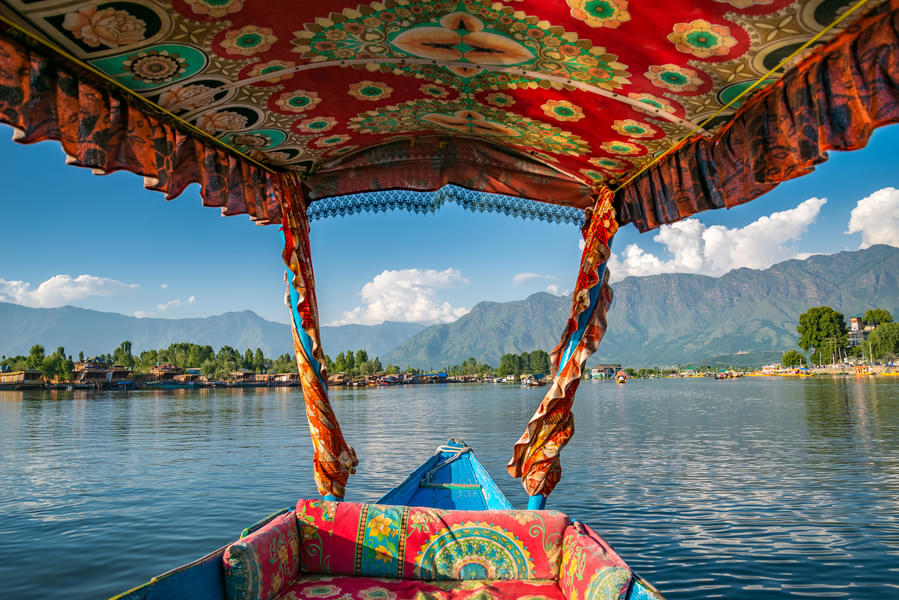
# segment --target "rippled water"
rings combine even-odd
[[[577,434],[563,454],[563,479],[548,503],[594,526],[626,560],[670,598],[899,598],[899,383],[846,380],[797,381],[748,379],[721,381],[691,379],[582,384],[576,404]],[[110,393],[0,391],[0,597],[16,599],[41,598],[64,591],[67,598],[104,598],[221,546],[258,518],[316,492],[311,476],[311,446],[298,392],[261,389]],[[350,500],[375,500],[452,436],[466,439],[515,505],[527,503],[520,485],[504,473],[510,449],[541,396],[541,391],[494,385],[439,385],[333,392],[335,409],[362,462],[349,484]]]

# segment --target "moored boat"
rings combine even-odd
[[[43,377],[41,371],[33,369],[15,370],[0,370],[0,390],[16,390],[39,389],[44,387]]]

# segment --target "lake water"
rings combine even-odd
[[[576,403],[576,434],[563,454],[563,479],[547,503],[595,527],[638,572],[671,599],[704,598],[899,598],[899,382],[840,379],[791,381],[748,378],[724,381],[694,379],[582,384]],[[0,597],[14,599],[42,598],[60,593],[72,599],[108,597],[225,544],[262,516],[316,493],[311,474],[311,448],[300,395],[295,389],[108,392],[0,392]],[[495,385],[435,385],[332,392],[333,402],[346,436],[360,457],[359,472],[349,480],[348,500],[375,501],[450,437],[464,437],[516,507],[527,503],[523,489],[503,469],[511,450],[544,390]]]

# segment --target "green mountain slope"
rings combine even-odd
[[[899,248],[876,246],[865,250],[784,262],[765,270],[739,269],[717,278],[682,273],[625,279],[613,285],[615,300],[609,316],[609,331],[592,362],[618,362],[631,366],[667,365],[710,360],[739,364],[742,356],[754,363],[778,357],[784,350],[795,347],[797,316],[812,306],[828,304],[848,317],[877,306],[888,309],[899,317]],[[458,363],[470,356],[496,364],[503,353],[528,351],[538,348],[549,350],[556,346],[571,300],[540,293],[518,302],[477,304],[469,314],[450,324],[429,327],[386,355],[391,362],[428,368]]]
[[[50,352],[63,345],[69,354],[82,350],[88,355],[111,352],[124,340],[130,340],[134,351],[166,347],[171,343],[185,341],[211,345],[217,349],[224,345],[230,345],[240,350],[260,348],[270,357],[293,352],[291,332],[288,325],[266,320],[251,311],[231,312],[212,317],[179,319],[137,318],[114,313],[101,312],[68,306],[49,309],[38,309],[0,302],[0,355],[26,354],[32,344],[39,343]],[[386,322],[376,326],[349,325],[337,327],[322,327],[323,346],[333,356],[346,349],[364,349],[373,356],[381,356],[424,328],[421,324]]]

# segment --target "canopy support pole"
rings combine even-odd
[[[327,376],[324,354],[321,345],[314,277],[309,246],[309,231],[305,208],[300,199],[293,199],[294,194],[283,194],[281,199],[283,219],[282,233],[284,243],[283,258],[287,268],[285,274],[287,289],[285,299],[290,309],[295,352],[306,412],[314,449],[314,478],[320,494],[327,500],[338,500],[344,498],[346,482],[358,463],[354,450],[345,442],[340,426],[328,399]]]
[[[613,193],[604,185],[595,195],[596,200],[592,212],[588,209],[583,233],[585,242],[568,321],[560,342],[550,355],[555,376],[551,386],[521,437],[513,447],[513,456],[506,468],[512,476],[520,478],[529,496],[529,509],[542,509],[548,496],[561,478],[560,450],[567,444],[574,432],[574,423],[571,409],[586,361],[596,350],[606,330],[606,314],[612,300],[612,293],[608,283],[607,261],[610,257],[610,242],[618,228],[612,203]]]

